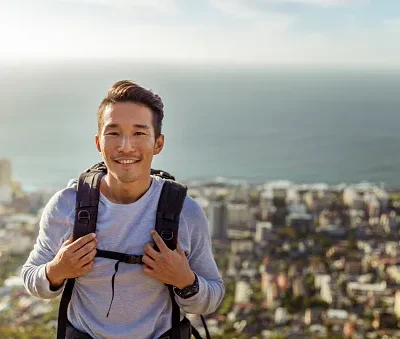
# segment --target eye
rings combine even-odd
[[[135,132],[135,135],[147,135],[145,133],[141,132]]]
[[[118,132],[109,132],[105,134],[107,135],[111,135],[115,136],[119,135]]]

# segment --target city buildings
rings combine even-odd
[[[206,315],[213,338],[312,338],[317,335],[321,338],[400,338],[399,320],[400,316],[400,196],[396,190],[387,191],[379,185],[366,184],[331,186],[323,184],[301,185],[286,181],[251,184],[220,179],[215,182],[198,183],[189,191],[201,205],[208,217],[215,258],[227,287],[225,298],[216,314]],[[0,263],[11,268],[0,288],[0,315],[8,315],[0,319],[18,319],[18,326],[24,326],[34,319],[45,319],[46,315],[56,309],[51,305],[27,295],[18,278],[18,266],[8,265],[16,258],[23,262],[36,239],[41,206],[47,201],[37,192],[11,195],[11,202],[4,198],[0,205]],[[3,160],[0,164],[1,184],[10,185],[11,176],[9,163]],[[49,329],[54,330],[55,323],[49,322]],[[12,321],[6,326],[14,326]]]

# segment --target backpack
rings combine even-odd
[[[77,189],[73,235],[73,241],[87,234],[96,232],[96,228],[101,178],[108,172],[105,164],[101,162],[88,169],[80,175],[78,182]],[[187,192],[187,187],[175,181],[174,177],[168,173],[163,171],[151,169],[151,174],[165,179],[158,204],[156,218],[155,229],[170,249],[175,251],[177,243],[179,224],[179,219]],[[75,281],[75,277],[67,280],[61,299],[58,318],[57,339],[65,339],[68,319],[67,314],[68,305],[70,301]],[[98,249],[95,257],[102,257],[117,261],[115,267],[115,272],[112,278],[112,300],[114,296],[114,281],[118,268],[120,262],[131,264],[142,264],[142,255],[136,255]],[[181,339],[180,324],[180,309],[174,298],[173,286],[166,284],[172,302],[171,333],[170,339]],[[191,325],[191,334],[197,339],[201,339],[199,332]],[[207,338],[210,338],[203,315],[201,319],[204,326]]]

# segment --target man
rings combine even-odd
[[[149,90],[129,81],[120,81],[113,85],[98,109],[98,134],[95,138],[96,147],[101,154],[108,171],[101,181],[96,234],[90,234],[73,241],[72,236],[75,214],[76,187],[68,187],[55,194],[45,208],[41,219],[39,236],[32,252],[24,265],[21,273],[27,290],[33,295],[43,298],[54,298],[60,294],[67,278],[77,278],[68,311],[68,320],[73,328],[94,338],[158,338],[171,327],[171,300],[165,284],[175,285],[175,300],[184,312],[199,314],[207,314],[216,310],[224,295],[224,286],[213,257],[207,220],[200,206],[190,197],[186,196],[180,218],[177,250],[170,251],[154,229],[158,201],[164,180],[150,175],[152,158],[163,150],[164,137],[161,133],[163,115],[163,104],[161,98]],[[118,273],[113,278],[113,288],[111,288],[111,278],[116,272],[114,260],[96,257],[96,248],[110,251],[143,254],[143,266],[120,264]],[[192,295],[178,296],[179,292],[195,285]],[[155,242],[161,252],[152,248]]]

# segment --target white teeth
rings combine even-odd
[[[118,160],[116,161],[122,164],[132,164],[138,161],[139,160]]]

